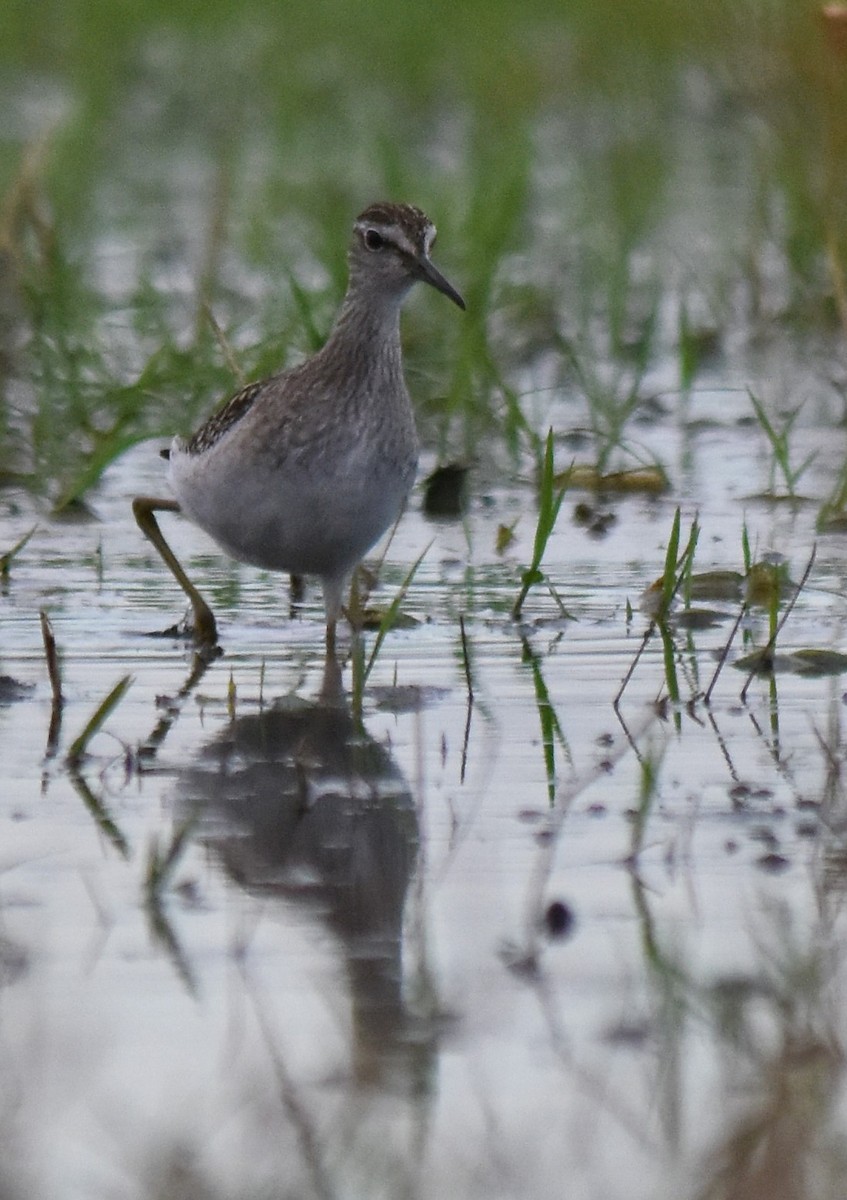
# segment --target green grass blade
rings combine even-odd
[[[567,482],[557,490],[555,486],[554,446],[553,431],[550,427],[547,435],[539,480],[538,513],[531,561],[528,568],[522,572],[522,586],[512,610],[512,619],[519,620],[524,602],[531,587],[535,584],[543,581],[544,576],[540,569],[549,540],[556,523],[567,487]]]
[[[745,519],[742,529],[742,548],[743,564],[745,577],[749,575],[752,564],[752,555],[749,537],[749,530]]]
[[[96,709],[81,733],[72,744],[65,759],[70,767],[78,765],[85,753],[90,740],[99,730],[108,717],[121,700],[132,682],[133,677],[128,674],[120,679]]]
[[[38,526],[34,525],[18,542],[7,551],[0,555],[0,577],[4,580],[8,580],[11,565],[14,560],[25,547],[37,530]]]
[[[362,687],[366,683],[377,658],[385,638],[395,622],[401,605],[418,570],[432,543],[430,543],[419,556],[410,569],[381,620],[374,645],[362,675]]]
[[[671,532],[666,552],[662,581],[662,594],[660,612],[660,620],[664,620],[668,613],[673,599],[677,568],[681,521],[681,511],[678,506],[675,511]]]

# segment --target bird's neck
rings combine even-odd
[[[347,363],[350,370],[361,376],[375,371],[394,378],[402,371],[400,329],[400,313],[403,297],[368,294],[350,286],[322,354],[327,360],[338,358]]]
[[[364,339],[372,338],[379,342],[394,342],[399,346],[399,328],[400,312],[406,291],[396,294],[377,293],[351,280],[350,284],[330,336],[330,341],[339,338],[344,340],[353,339],[360,342]]]

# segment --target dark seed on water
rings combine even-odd
[[[544,922],[548,935],[552,938],[564,938],[572,932],[575,921],[575,916],[571,907],[563,901],[555,900],[549,904],[545,913]]]
[[[790,865],[790,861],[782,855],[775,852],[771,852],[761,856],[756,862],[760,868],[774,874],[784,872]]]

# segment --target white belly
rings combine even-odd
[[[220,454],[216,446],[199,455],[189,455],[176,441],[171,451],[169,479],[176,497],[186,515],[215,539],[228,554],[239,560],[268,569],[337,579],[350,571],[399,515],[415,476],[416,454],[412,446],[404,462],[383,459],[370,448],[351,447],[344,460],[334,462],[331,471],[289,461],[284,471],[274,471],[266,459],[247,465],[230,452]]]

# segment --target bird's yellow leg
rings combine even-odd
[[[154,514],[158,512],[181,512],[179,504],[175,500],[141,496],[133,500],[133,513],[139,527],[155,548],[188,598],[192,606],[194,626],[193,630],[195,642],[203,646],[214,646],[217,642],[217,631],[215,618],[210,608],[197,589],[190,580],[162,534]]]

